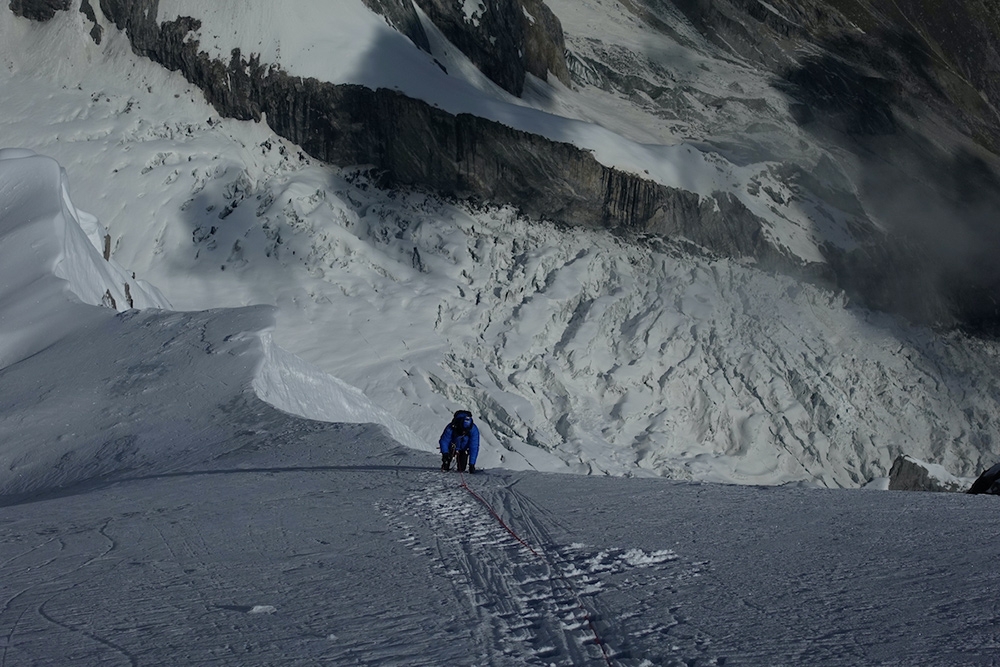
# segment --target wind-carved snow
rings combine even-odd
[[[88,318],[84,304],[127,310],[133,307],[163,307],[167,302],[157,289],[129,274],[115,261],[103,258],[99,249],[104,245],[106,233],[94,217],[77,209],[70,199],[67,173],[55,161],[23,149],[0,149],[0,235],[5,241],[0,247],[0,263],[5,277],[0,288],[0,304],[3,314],[0,330],[0,369],[34,354],[65,335],[64,321],[73,317]]]
[[[434,447],[417,436],[385,410],[375,405],[358,389],[322,371],[273,343],[272,332],[261,333],[263,360],[253,379],[253,387],[257,396],[280,410],[306,418],[332,422],[357,423],[380,423],[397,443],[413,448],[436,451]]]
[[[67,174],[55,160],[25,150],[0,149],[0,264],[4,277],[0,284],[0,362],[8,392],[0,422],[4,445],[1,452],[0,494],[37,493],[120,474],[124,471],[149,471],[215,457],[226,451],[213,420],[236,405],[251,402],[252,389],[281,409],[301,416],[345,422],[382,422],[397,441],[418,449],[424,445],[413,433],[354,389],[273,345],[268,329],[273,325],[273,308],[262,307],[182,313],[161,310],[167,304],[159,293],[98,252],[102,234],[87,236],[80,224],[81,219],[93,231],[104,231],[95,218],[78,210],[70,198]],[[120,314],[113,295],[119,295]]]

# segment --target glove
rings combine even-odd
[[[476,469],[475,465],[471,464],[469,466],[469,472],[470,474],[474,474],[476,473]]]

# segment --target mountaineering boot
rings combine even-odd
[[[464,472],[466,468],[466,464],[468,459],[468,453],[466,450],[462,450],[457,453],[457,468],[458,472]]]
[[[442,454],[442,460],[441,471],[449,471],[450,469],[452,455],[450,453]]]

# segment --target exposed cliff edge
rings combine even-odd
[[[46,21],[50,20],[60,11],[65,11],[69,9],[72,0],[10,0],[9,5],[10,10],[16,15],[33,20],[40,21]]]
[[[621,5],[672,40],[684,41],[677,25],[688,22],[718,47],[712,58],[737,58],[773,75],[773,86],[788,96],[788,111],[814,140],[859,165],[836,193],[784,154],[771,155],[793,197],[829,203],[856,218],[849,244],[826,243],[820,247],[823,262],[807,263],[769,237],[770,214],[738,192],[695,193],[670,187],[600,164],[588,151],[468,114],[452,114],[391,89],[329,83],[293,75],[245,50],[210,57],[196,39],[200,21],[187,15],[159,22],[159,0],[99,0],[103,16],[125,33],[137,53],[180,73],[200,88],[222,116],[261,121],[317,158],[336,164],[372,164],[384,186],[405,185],[431,188],[445,194],[516,206],[528,215],[568,224],[689,239],[707,250],[837,286],[864,304],[924,322],[990,333],[1000,332],[1000,267],[991,259],[1000,253],[1000,235],[992,212],[1000,208],[1000,181],[994,149],[1000,140],[1000,118],[993,103],[1000,91],[983,72],[999,62],[997,11],[961,4],[960,18],[973,23],[973,44],[963,51],[959,23],[914,0],[904,3],[917,19],[904,22],[898,11],[876,10],[854,0],[758,3],[750,0],[723,0],[719,2],[628,0]],[[429,52],[428,20],[492,81],[510,93],[521,94],[528,74],[607,86],[624,96],[645,95],[674,119],[686,93],[675,89],[670,71],[652,77],[627,71],[614,58],[585,60],[566,48],[559,20],[541,0],[501,0],[481,4],[428,0],[362,0],[417,47]],[[10,0],[16,14],[42,21],[71,6],[71,0]],[[90,0],[79,6],[93,23],[95,42],[102,36]],[[730,101],[701,98],[695,100],[711,113]],[[736,99],[756,114],[755,99]]]
[[[335,164],[372,164],[381,175],[381,184],[429,187],[440,192],[516,206],[528,215],[567,224],[674,236],[680,235],[713,251],[793,271],[799,263],[767,241],[758,218],[733,196],[720,192],[713,200],[674,188],[669,188],[599,164],[587,151],[468,114],[453,115],[394,91],[329,83],[293,76],[234,50],[228,63],[211,59],[189,35],[201,25],[196,18],[182,17],[158,25],[155,1],[100,0],[103,14],[128,36],[136,52],[182,74],[201,89],[220,114],[244,120],[259,120],[265,117],[276,133],[302,146],[311,156]],[[405,14],[394,14],[392,21],[415,26]]]

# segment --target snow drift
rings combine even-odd
[[[141,281],[134,280],[114,261],[103,261],[97,250],[106,235],[94,218],[76,209],[70,200],[67,173],[52,159],[41,157],[28,150],[4,149],[0,151],[0,200],[2,204],[0,262],[4,275],[0,287],[2,338],[0,344],[0,367],[9,366],[43,349],[66,333],[66,323],[86,318],[91,311],[78,304],[130,307],[166,306],[166,302],[160,294]]]

